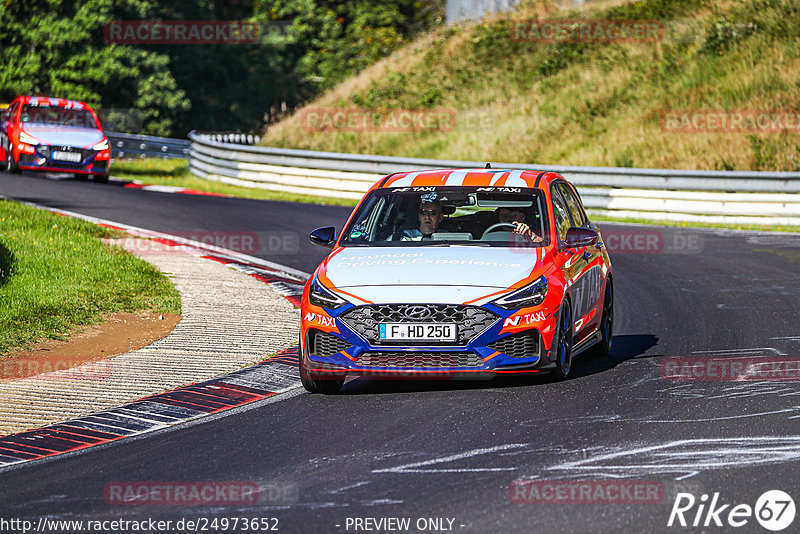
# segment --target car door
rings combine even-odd
[[[592,245],[574,249],[575,273],[576,278],[572,286],[573,310],[575,321],[575,342],[578,343],[595,331],[599,325],[601,319],[600,300],[605,277],[603,267],[602,245]],[[594,229],[586,216],[576,191],[566,181],[556,181],[555,186],[566,206],[570,219],[571,226]]]
[[[575,284],[579,276],[583,264],[579,261],[580,257],[574,249],[567,248],[565,243],[567,232],[572,225],[569,209],[559,189],[554,182],[551,186],[551,194],[552,208],[556,232],[557,252],[554,257],[556,265],[560,267],[570,292],[572,299],[572,315],[574,320],[577,316],[575,314],[576,307],[575,296]]]

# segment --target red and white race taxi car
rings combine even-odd
[[[557,173],[527,170],[455,169],[398,173],[386,177],[373,186],[358,205],[339,236],[331,226],[312,231],[310,240],[333,249],[306,284],[301,302],[300,371],[304,386],[311,392],[337,393],[347,375],[387,376],[408,378],[437,377],[489,377],[505,373],[539,373],[547,370],[562,379],[569,377],[573,357],[591,347],[605,354],[611,348],[613,324],[613,280],[611,263],[598,229],[588,219],[576,189]]]

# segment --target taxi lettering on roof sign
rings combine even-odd
[[[311,392],[333,393],[340,390],[347,376],[388,376],[408,379],[431,378],[489,378],[503,373],[534,374],[549,372],[559,380],[570,376],[573,357],[591,350],[607,355],[613,338],[613,277],[610,259],[597,227],[589,220],[574,187],[557,173],[528,170],[482,169],[447,169],[396,173],[374,184],[353,212],[341,232],[331,227],[319,228],[310,234],[312,242],[332,249],[305,286],[302,301],[300,372],[303,385]],[[320,308],[329,316],[325,320],[317,315]]]

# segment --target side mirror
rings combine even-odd
[[[317,245],[328,247],[331,247],[335,241],[335,227],[331,226],[314,229],[309,235],[309,238],[311,242]]]
[[[595,245],[599,240],[599,235],[597,231],[591,229],[578,227],[572,227],[567,232],[565,240],[565,248],[576,248]]]

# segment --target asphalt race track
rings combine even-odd
[[[408,382],[353,380],[336,396],[310,395],[300,390],[218,417],[129,440],[0,471],[0,518],[85,520],[146,519],[276,518],[279,532],[378,532],[355,519],[410,518],[410,531],[501,532],[767,532],[753,516],[735,530],[728,523],[730,509],[741,503],[753,508],[764,491],[783,490],[800,505],[800,386],[796,370],[800,353],[800,236],[602,224],[606,242],[614,235],[622,247],[634,244],[636,235],[658,236],[659,247],[612,252],[616,292],[616,321],[613,353],[606,359],[584,358],[576,362],[573,379],[555,384],[545,377],[497,379],[489,382]],[[141,191],[110,185],[1,174],[0,195],[166,232],[294,232],[299,236],[295,250],[265,250],[254,254],[310,273],[326,251],[308,244],[307,233],[318,225],[341,225],[351,209]],[[123,481],[252,481],[262,489],[257,503],[230,506],[108,505],[103,497],[106,484]],[[764,379],[673,380],[665,376],[678,357],[701,363],[768,362],[772,369],[788,369]],[[658,487],[657,497],[610,503],[582,503],[568,492],[579,481],[591,481],[594,489],[610,485]],[[708,496],[697,527],[667,526],[677,493],[691,493],[698,502],[684,514],[689,526],[695,520],[703,493]],[[512,502],[512,498],[535,501],[533,488],[545,494],[549,485],[565,491],[552,502]],[[717,506],[730,505],[714,518],[705,513],[717,492]],[[537,482],[521,494],[513,483],[524,480]],[[798,532],[799,518],[785,531]]]

